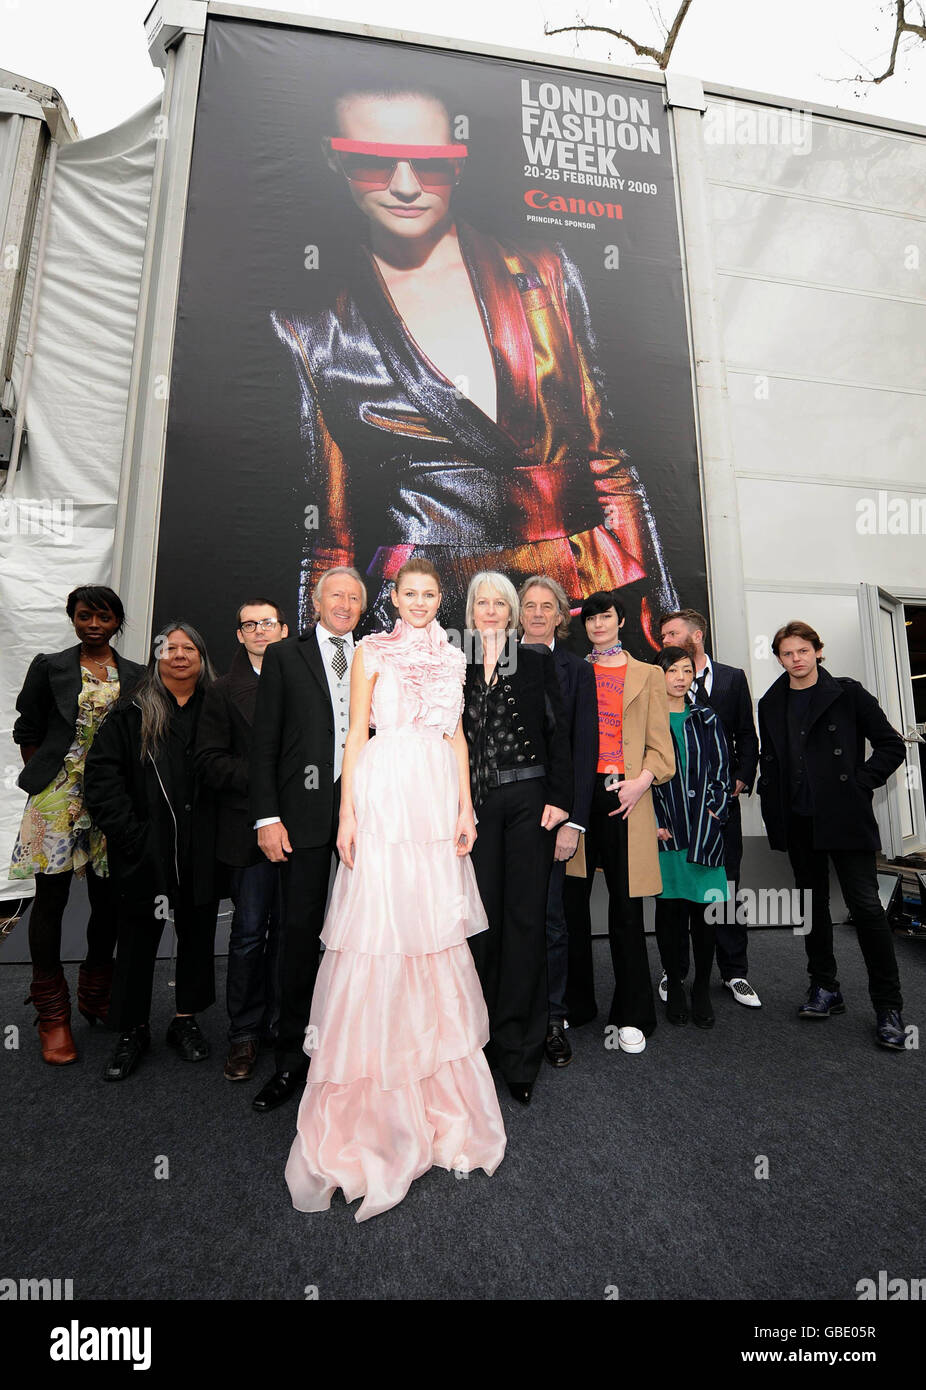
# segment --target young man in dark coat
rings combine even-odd
[[[252,1077],[261,1037],[272,1042],[279,1015],[279,951],[281,912],[281,866],[270,862],[261,851],[248,807],[249,776],[248,767],[260,672],[266,647],[289,636],[284,615],[279,606],[264,599],[251,599],[238,609],[236,633],[239,645],[228,674],[218,679],[206,693],[197,737],[196,768],[205,785],[214,791],[217,805],[216,858],[230,869],[230,895],[235,908],[229,940],[226,997],[229,1020],[229,1048],[223,1076],[234,1082]]]
[[[201,635],[187,623],[177,619],[156,634],[146,672],[132,694],[116,702],[103,721],[87,756],[84,793],[90,814],[106,835],[109,870],[119,902],[116,970],[108,1022],[121,1036],[103,1075],[107,1081],[124,1081],[150,1046],[149,1018],[157,947],[171,910],[177,935],[176,1014],[167,1031],[167,1042],[188,1062],[202,1061],[211,1051],[194,1016],[214,1003],[214,944],[218,897],[215,875],[215,815],[212,795],[194,772],[194,746],[205,690],[215,677]]]
[[[788,853],[798,889],[812,892],[812,928],[804,938],[811,984],[806,1001],[798,1010],[801,1018],[820,1019],[846,1011],[837,976],[829,902],[829,859],[833,862],[868,970],[870,996],[877,1015],[877,1043],[902,1052],[906,1043],[899,978],[890,926],[878,893],[875,858],[880,842],[871,796],[905,760],[904,742],[888,721],[876,700],[855,679],[831,677],[820,664],[823,643],[814,629],[802,621],[792,621],[777,631],[771,646],[785,672],[759,701],[760,759],[759,793],[770,846]],[[872,754],[865,760],[865,739],[871,744]]]

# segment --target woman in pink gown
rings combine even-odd
[[[338,870],[322,935],[325,951],[317,979],[305,1047],[311,1062],[285,1175],[295,1208],[305,1211],[327,1210],[334,1190],[340,1186],[347,1202],[364,1197],[355,1219],[360,1222],[400,1203],[414,1180],[434,1165],[466,1173],[480,1166],[491,1175],[504,1155],[506,1137],[495,1088],[482,1048],[489,1039],[489,1018],[466,937],[488,929],[469,854],[476,836],[470,792],[467,748],[461,726],[465,658],[435,621],[441,598],[439,577],[428,561],[411,560],[398,572],[391,597],[399,615],[393,632],[364,637],[351,670],[351,716],[342,772]]]

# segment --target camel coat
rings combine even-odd
[[[628,654],[623,699],[623,750],[626,779],[636,778],[643,770],[652,772],[656,785],[668,782],[675,774],[674,744],[671,734],[664,673],[660,667],[639,661]],[[629,894],[633,897],[653,896],[662,892],[656,821],[651,789],[647,789],[628,817]]]

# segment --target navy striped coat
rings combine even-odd
[[[653,787],[653,801],[658,827],[669,831],[673,839],[659,842],[660,851],[688,850],[687,861],[712,867],[722,867],[724,863],[724,844],[722,827],[728,816],[731,780],[729,753],[722,723],[716,712],[705,703],[690,706],[683,728],[685,741],[686,769],[684,781],[681,774],[682,763],[677,756],[675,774],[669,782]]]

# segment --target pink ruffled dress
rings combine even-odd
[[[368,677],[376,674],[371,712],[376,733],[362,749],[354,769],[353,796],[357,822],[354,869],[339,866],[321,939],[326,947],[319,970],[304,1049],[312,1059],[285,1174],[295,1209],[306,1211],[326,1210],[338,1186],[348,1202],[364,1197],[355,1219],[360,1222],[400,1203],[414,1180],[434,1165],[466,1173],[479,1167],[492,1174],[504,1155],[506,1136],[493,1080],[482,1050],[489,1037],[487,1010],[466,938],[488,927],[469,856],[457,857],[453,840],[458,810],[458,768],[450,742],[462,711],[465,658],[435,621],[419,630],[398,620],[393,632],[365,637],[359,647]]]

